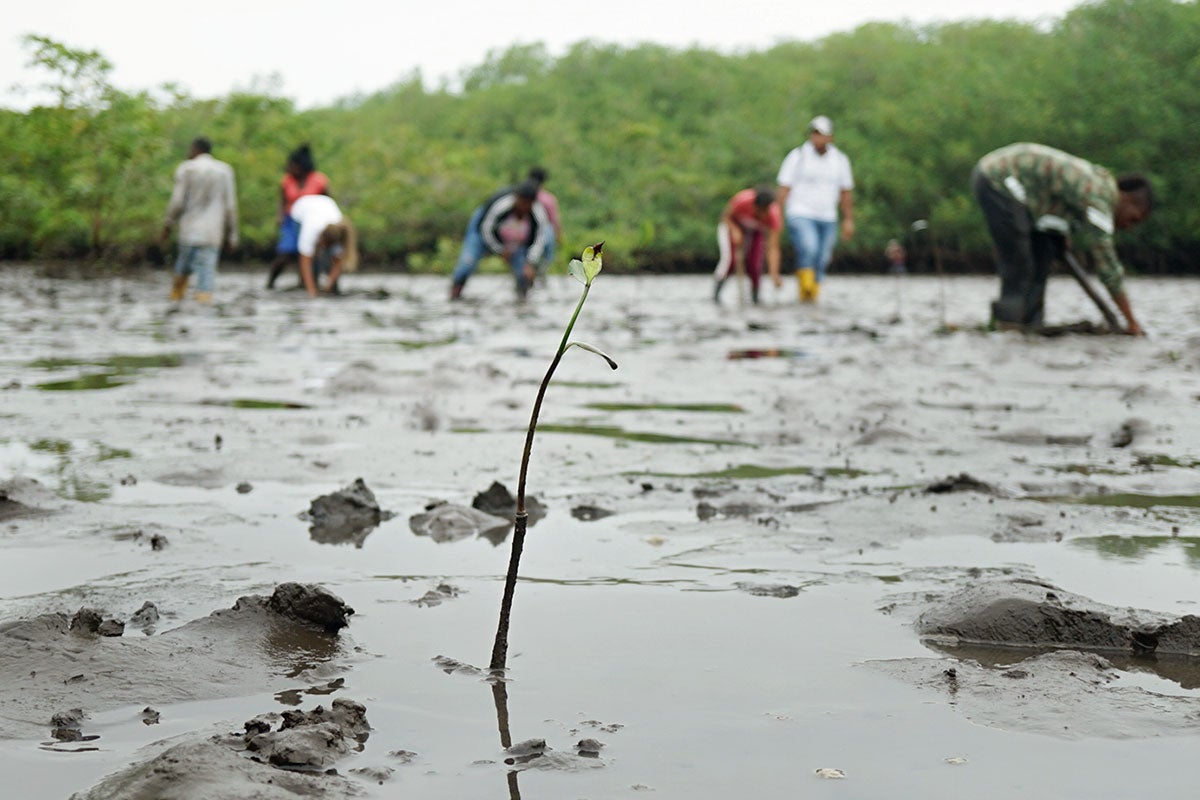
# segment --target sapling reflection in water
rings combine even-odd
[[[614,371],[618,364],[607,355],[589,344],[570,340],[571,333],[589,293],[593,281],[602,269],[602,242],[583,250],[582,259],[572,259],[568,269],[569,274],[583,285],[582,294],[564,332],[561,342],[538,389],[527,431],[517,487],[515,523],[510,560],[503,594],[498,627],[489,667],[493,671],[505,670],[508,645],[507,639],[512,602],[528,520],[525,504],[527,474],[539,413],[551,379],[566,351],[572,347],[578,347],[601,356]]]

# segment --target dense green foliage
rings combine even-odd
[[[467,216],[493,190],[543,164],[564,212],[564,254],[604,237],[611,266],[707,264],[715,254],[714,224],[727,197],[744,186],[771,182],[785,153],[803,139],[806,122],[818,112],[833,117],[840,145],[854,160],[859,235],[840,251],[844,267],[881,265],[884,242],[896,236],[927,252],[925,235],[910,232],[914,219],[929,219],[947,264],[987,262],[987,235],[967,191],[968,172],[981,154],[1013,141],[1040,141],[1120,171],[1143,170],[1153,179],[1162,205],[1150,221],[1120,241],[1142,270],[1184,269],[1200,252],[1200,4],[1170,0],[1108,0],[1080,6],[1050,28],[1012,22],[957,23],[923,27],[875,23],[815,42],[788,42],[764,51],[729,55],[648,45],[625,48],[584,41],[555,59],[540,45],[522,45],[491,54],[465,76],[460,90],[428,89],[416,75],[376,94],[305,112],[266,91],[204,101],[177,94],[130,94],[110,85],[108,61],[95,52],[73,51],[42,37],[27,38],[33,60],[49,74],[58,104],[0,116],[0,257],[92,255],[116,261],[143,257],[169,195],[172,171],[193,135],[205,133],[237,171],[245,257],[262,257],[272,246],[280,175],[286,153],[302,141],[311,142],[320,168],[331,176],[332,192],[355,221],[367,259],[418,268],[449,269]]]

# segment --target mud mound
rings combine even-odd
[[[269,691],[279,675],[299,676],[333,660],[342,652],[335,632],[346,625],[353,610],[323,588],[296,584],[282,584],[273,595],[241,597],[231,609],[219,611],[157,636],[101,636],[78,616],[76,626],[66,614],[50,614],[0,624],[0,706],[7,710],[0,722],[0,737],[45,735],[45,726],[31,721],[48,719],[63,708],[79,708],[88,713],[130,704],[160,704]]]
[[[989,644],[1013,647],[1061,647],[1093,651],[1141,654],[1200,654],[1200,617],[1188,615],[1181,618],[1150,611],[1116,608],[1035,581],[1000,581],[976,584],[943,598],[917,618],[916,627],[920,635],[942,643]]]
[[[955,476],[949,476],[941,480],[933,482],[925,487],[924,492],[939,494],[961,492],[975,492],[997,496],[1003,494],[997,487],[980,480],[965,472]]]
[[[256,718],[245,723],[245,733],[174,745],[153,759],[108,777],[89,791],[71,796],[73,800],[281,800],[300,797],[320,797],[332,800],[363,796],[363,786],[336,773],[330,766],[364,741],[369,730],[363,706],[351,700],[337,699],[328,711],[319,706],[311,712],[291,711]],[[272,730],[274,720],[282,719],[279,730]],[[241,750],[253,754],[250,758],[239,754]]]
[[[16,477],[0,484],[0,522],[48,513],[51,507],[57,504],[56,497],[35,479]]]

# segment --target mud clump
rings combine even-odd
[[[115,619],[104,619],[102,613],[95,609],[83,607],[78,610],[69,623],[69,630],[75,633],[114,637],[123,636],[125,623]]]
[[[570,512],[573,518],[583,521],[595,521],[615,514],[616,512],[592,505],[583,504],[572,508]]]
[[[1146,420],[1138,418],[1130,418],[1122,423],[1110,436],[1110,444],[1115,448],[1126,448],[1138,441],[1147,437],[1152,434],[1153,426]]]
[[[383,521],[392,518],[393,514],[381,509],[374,495],[361,478],[357,478],[354,483],[336,492],[318,497],[311,501],[309,509],[303,517],[312,522],[309,532],[312,539],[321,543],[332,544],[352,543],[360,548],[368,534]]]
[[[355,746],[365,741],[371,729],[366,719],[364,706],[352,700],[340,698],[333,701],[329,710],[320,705],[310,712],[287,710],[281,716],[282,721],[278,731],[262,730],[263,721],[260,717],[246,724],[245,748],[275,766],[296,768],[301,767],[323,769],[345,755]]]
[[[83,740],[82,725],[87,716],[82,708],[74,708],[67,711],[55,713],[50,719],[51,735],[56,741],[65,742],[74,742]]]
[[[355,748],[360,750],[370,731],[362,704],[346,699],[337,699],[328,710],[319,706],[311,712],[294,711],[260,716],[246,723],[244,733],[186,742],[168,748],[154,758],[110,776],[88,791],[71,796],[73,800],[236,800],[322,797],[333,800],[363,796],[362,785],[338,774],[330,766]],[[281,724],[273,731],[275,721]]]
[[[506,487],[494,480],[490,487],[485,491],[478,493],[472,501],[472,507],[485,513],[503,518],[511,522],[515,519],[516,511],[516,499]],[[530,526],[546,516],[546,507],[536,498],[529,495],[526,499],[526,512]]]
[[[152,602],[146,600],[141,607],[134,614],[130,616],[128,623],[132,626],[140,629],[148,635],[153,633],[160,619],[160,615],[156,605]]]
[[[924,493],[940,494],[962,492],[974,492],[997,496],[1003,494],[997,487],[980,480],[965,472],[955,476],[950,476],[925,486]]]
[[[770,597],[784,599],[799,596],[802,587],[783,584],[759,584],[740,582],[734,585],[737,589],[753,596]]]
[[[460,592],[458,588],[452,585],[443,583],[438,585],[436,588],[428,591],[421,597],[409,602],[420,607],[434,607],[439,605],[447,600],[452,599],[458,596]]]
[[[355,613],[343,600],[322,587],[289,582],[278,585],[266,603],[267,607],[279,614],[309,624],[314,625],[331,634],[335,634],[343,628],[349,626],[349,617]]]

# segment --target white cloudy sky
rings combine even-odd
[[[99,50],[114,64],[113,83],[131,91],[174,81],[200,97],[221,95],[277,73],[282,80],[281,92],[306,107],[382,88],[419,69],[429,86],[482,62],[488,51],[519,43],[543,42],[555,56],[573,43],[586,39],[628,45],[650,41],[676,47],[696,45],[728,51],[765,48],[781,40],[810,40],[876,20],[926,22],[984,18],[1053,21],[1082,0],[788,0],[500,0],[287,0],[10,0],[5,5],[0,43],[0,106],[26,107],[32,100],[10,90],[14,84],[37,85],[39,74],[26,68],[28,54],[19,41],[25,33],[44,34],[73,47]]]

